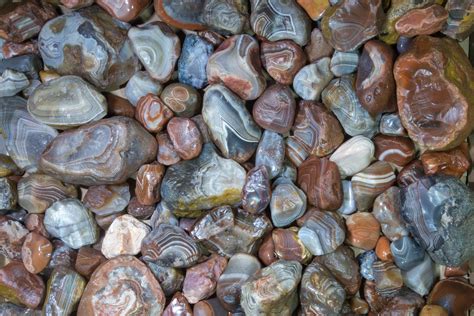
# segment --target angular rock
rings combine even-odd
[[[107,260],[102,254],[99,250],[93,248],[87,247],[81,247],[77,253],[77,257],[75,261],[74,270],[83,276],[89,278],[96,269],[98,267]]]
[[[420,159],[423,165],[424,172],[428,175],[437,174],[441,174],[448,175],[460,178],[462,175],[470,169],[471,163],[467,151],[466,143],[463,143],[462,145],[454,148],[448,151],[440,152],[426,152],[421,155]]]
[[[194,34],[187,34],[183,44],[181,55],[178,62],[178,76],[180,83],[187,84],[195,88],[200,89],[207,85],[207,73],[206,69],[209,58],[213,53],[214,49],[213,45],[203,38]]]
[[[170,267],[166,267],[155,264],[151,262],[146,262],[146,263],[160,284],[165,296],[169,297],[178,291],[181,291],[184,279],[184,275],[181,269]]]
[[[16,183],[8,178],[4,177],[3,177],[1,178],[0,179],[0,210],[10,210],[15,208],[17,204],[18,198],[17,188]]]
[[[287,260],[292,260],[297,261],[303,264],[308,263],[312,257],[312,255],[301,241],[298,236],[298,227],[291,227],[287,229],[276,228],[272,232],[272,237],[274,248],[275,255],[280,259]]]
[[[163,316],[175,316],[179,315],[186,316],[191,316],[192,314],[191,306],[189,305],[188,301],[184,295],[180,292],[176,292],[171,299],[171,300],[168,305],[165,309],[163,313]]]
[[[327,42],[319,28],[314,28],[311,33],[310,39],[309,43],[305,46],[305,51],[308,58],[309,62],[313,63],[318,60],[324,57],[331,57],[334,51],[333,47]],[[323,2],[327,0],[321,0]]]
[[[404,187],[405,187],[417,181],[425,176],[423,165],[421,161],[419,160],[414,160],[403,168],[399,173],[397,177],[397,182],[399,186]]]

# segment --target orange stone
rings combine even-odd
[[[50,241],[41,235],[35,232],[30,232],[26,237],[24,242],[22,246],[22,260],[25,267],[30,273],[36,274],[40,272],[45,269],[49,262],[51,258],[53,247]]]
[[[448,17],[448,12],[440,5],[435,4],[425,8],[415,9],[409,11],[397,20],[395,27],[396,31],[402,36],[411,37],[419,35],[428,35],[436,33],[442,29]]]
[[[330,5],[329,0],[297,0],[297,2],[306,12],[310,17],[312,20],[316,21],[320,19],[325,11],[329,6]]]
[[[381,260],[386,261],[393,261],[393,257],[390,248],[390,241],[387,237],[383,236],[378,239],[376,246],[376,249],[375,249],[377,257]]]
[[[457,177],[461,177],[470,167],[469,155],[466,142],[459,146],[450,150],[442,152],[426,152],[421,155],[420,159],[423,165],[424,172],[428,175],[437,174],[443,174]]]
[[[351,215],[346,219],[347,233],[346,237],[346,241],[349,245],[366,250],[370,250],[374,249],[376,245],[379,238],[380,232],[380,224],[372,214],[367,212],[358,212]]]

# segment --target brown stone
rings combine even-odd
[[[441,306],[451,315],[466,315],[472,307],[474,300],[474,286],[468,283],[465,279],[459,278],[452,278],[448,279],[442,280],[435,284],[428,297],[427,303]]]
[[[7,218],[9,217],[5,217],[0,220],[0,254],[5,256],[10,259],[17,260],[21,260],[21,248],[28,231],[20,222],[13,220]]]
[[[165,171],[164,166],[158,163],[148,164],[141,166],[137,174],[136,181],[135,193],[138,200],[141,204],[148,205],[152,205],[160,201],[160,193],[161,181],[164,175]]]
[[[313,63],[320,59],[324,57],[331,57],[334,51],[333,47],[327,42],[322,33],[320,29],[314,28],[311,33],[310,41],[306,47],[305,46],[305,51],[307,56],[310,63]]]
[[[131,103],[126,99],[111,93],[104,93],[105,96],[107,101],[108,109],[108,114],[114,116],[126,116],[132,118],[135,116],[135,109]]]
[[[179,29],[198,30],[202,30],[206,28],[202,21],[202,13],[204,5],[203,0],[193,0],[189,1],[179,0],[168,1],[164,0],[155,0],[154,3],[155,13],[161,20],[170,25]]]
[[[139,14],[147,7],[151,0],[128,0],[124,1],[110,0],[97,0],[96,3],[104,9],[111,15],[116,18],[122,21],[127,22],[131,21],[138,17]]]
[[[107,260],[102,254],[99,250],[89,247],[81,247],[78,252],[74,268],[77,272],[87,278],[89,278],[98,266]]]
[[[268,234],[264,239],[260,247],[258,252],[258,256],[261,261],[265,265],[267,266],[278,260],[278,258],[275,252],[275,246],[273,241],[272,234]]]
[[[202,149],[202,140],[200,132],[195,122],[188,118],[178,117],[173,117],[169,122],[167,126],[167,131],[172,144],[174,149],[179,156],[184,160],[189,160],[197,157],[200,153]]]
[[[347,234],[346,235],[346,243],[352,246],[366,250],[374,249],[376,245],[379,238],[380,232],[380,224],[372,214],[367,212],[358,212],[351,215],[346,219]]]
[[[44,214],[28,214],[25,219],[25,225],[27,229],[31,232],[34,232],[39,234],[47,238],[49,238],[49,233],[47,232],[43,222],[44,218]]]
[[[297,0],[297,2],[306,12],[310,17],[311,19],[315,21],[319,20],[322,16],[324,12],[330,5],[330,1],[328,0]]]
[[[276,228],[272,232],[272,237],[275,250],[274,250],[279,259],[288,260],[292,260],[297,261],[301,263],[308,263],[312,256],[310,252],[308,251],[299,238],[297,233],[299,228],[295,227],[291,227],[287,229]]]
[[[395,24],[395,29],[401,36],[412,37],[419,35],[429,35],[441,31],[448,18],[448,13],[445,8],[437,4],[433,4],[433,5],[423,8],[412,9],[399,18]]]
[[[173,116],[173,112],[169,109],[159,97],[152,94],[147,94],[147,95],[139,99],[135,111],[135,117],[149,132],[155,133],[161,131]]]
[[[118,212],[120,213],[109,214],[111,215],[106,215],[100,216],[102,215],[96,215],[95,217],[95,221],[96,221],[98,226],[102,228],[104,231],[108,229],[108,228],[112,223],[114,219],[124,214],[123,212]]]
[[[173,296],[167,307],[166,307],[162,316],[192,316],[193,314],[192,310],[185,296],[180,292],[176,292]]]
[[[52,242],[54,249],[50,260],[47,269],[46,274],[50,274],[55,267],[60,266],[65,266],[72,269],[74,268],[74,264],[76,260],[77,255],[77,251],[67,246],[63,241],[56,239],[52,240]]]
[[[168,134],[164,132],[163,133],[159,133],[156,137],[158,144],[157,161],[162,164],[166,166],[172,165],[178,163],[181,159],[174,147]]]
[[[37,233],[31,232],[26,237],[24,242],[22,246],[22,260],[25,267],[30,273],[36,274],[40,272],[45,268],[46,268],[51,258],[53,247],[50,241],[41,235]]]
[[[461,177],[464,173],[468,171],[471,165],[468,152],[467,143],[463,143],[462,145],[454,148],[450,150],[442,152],[426,152],[421,155],[420,159],[423,165],[424,172],[428,175],[437,174],[443,174],[457,177]]]
[[[351,311],[358,315],[364,315],[368,313],[369,312],[369,308],[368,303],[364,300],[358,297],[352,297],[350,301]]]
[[[393,257],[390,248],[390,241],[387,237],[383,236],[382,236],[378,239],[375,250],[377,256],[380,260],[387,261],[393,261]]]
[[[447,311],[442,307],[437,305],[425,305],[421,311],[419,315],[420,316],[447,316],[449,315]]]
[[[120,212],[124,210],[130,200],[130,194],[129,185],[126,183],[119,185],[107,185],[91,186],[83,197],[82,201],[85,207],[97,215],[104,216]]]
[[[416,154],[416,150],[414,144],[410,139],[406,137],[396,136],[390,136],[379,134],[373,138],[373,142],[375,146],[375,158],[379,160],[391,163],[397,166],[402,167],[408,164],[415,158]]]
[[[153,205],[145,205],[140,203],[137,197],[133,197],[127,207],[127,213],[139,219],[145,219],[150,217],[153,213],[155,209],[154,203]]]
[[[33,40],[27,42],[21,43],[17,43],[10,41],[5,42],[1,48],[3,55],[4,58],[11,58],[17,56],[29,54],[38,54],[38,51],[37,42]]]
[[[458,277],[465,276],[469,271],[469,262],[466,262],[460,266],[456,267],[446,267],[444,273],[445,277]]]
[[[403,168],[399,173],[397,177],[397,182],[399,186],[404,187],[405,187],[417,181],[421,178],[425,176],[423,165],[421,161],[419,160],[414,160]]]
[[[326,158],[310,157],[301,164],[298,168],[298,185],[307,195],[309,203],[323,210],[336,210],[341,206],[343,199],[342,183],[338,167],[335,163]]]

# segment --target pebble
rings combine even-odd
[[[30,83],[28,79],[25,74],[10,69],[6,69],[0,76],[0,97],[8,97],[13,96],[20,92],[24,89],[28,87]]]
[[[0,154],[0,177],[6,177],[12,175],[17,175],[21,174],[21,170],[20,169],[15,163],[10,156],[9,156],[5,154]]]
[[[142,242],[146,235],[150,233],[150,229],[147,225],[136,219],[132,216],[126,214],[116,218],[108,228],[102,242],[101,250],[103,255],[108,259],[123,255],[136,255],[140,253]]]
[[[337,211],[342,214],[345,215],[349,215],[353,213],[357,210],[356,203],[353,190],[351,181],[346,180],[342,180],[343,200],[341,206]]]
[[[459,178],[466,172],[470,169],[471,164],[467,148],[466,143],[464,143],[459,146],[447,151],[441,152],[426,152],[420,155],[420,159],[423,166],[424,171],[426,175],[441,174],[452,176]]]
[[[368,303],[364,300],[358,297],[353,297],[352,299],[351,297],[350,303],[352,311],[358,315],[363,315],[368,313],[369,311],[369,307]]]
[[[50,237],[48,232],[47,232],[43,222],[44,218],[44,214],[28,214],[25,219],[25,227],[31,232],[33,232],[45,237],[48,238]]]
[[[306,210],[307,203],[306,194],[289,180],[279,182],[273,190],[270,203],[271,218],[274,226],[279,227],[283,227],[288,225],[303,215]]]
[[[307,56],[310,63],[313,63],[320,59],[324,57],[331,57],[334,51],[333,47],[327,42],[319,28],[314,28],[311,32],[310,39],[309,43],[305,47],[305,52]],[[323,0],[321,1],[327,1]]]
[[[125,22],[129,22],[137,18],[140,14],[148,5],[150,1],[148,0],[138,0],[126,1],[117,3],[116,1],[110,0],[97,0],[97,4],[109,13],[113,17]]]
[[[286,229],[277,228],[272,231],[272,237],[275,255],[280,259],[287,260],[292,260],[297,261],[303,264],[307,263],[312,259],[312,255],[306,247],[302,243],[298,236],[298,227],[291,227]]]
[[[213,45],[205,39],[195,34],[187,34],[183,43],[181,55],[178,61],[178,77],[180,82],[191,86],[198,89],[204,88],[208,82],[206,68],[210,57],[214,51]]]
[[[173,111],[176,116],[190,118],[195,115],[198,114],[202,103],[201,96],[198,91],[191,86],[186,84],[180,83],[173,83],[166,86],[163,90],[160,96],[161,100]]]
[[[320,19],[325,11],[330,5],[330,1],[328,0],[318,0],[314,1],[308,0],[297,0],[297,2],[306,12],[312,20],[316,21]]]
[[[26,75],[28,79],[35,79],[35,80],[39,79],[39,74],[38,76],[39,71],[43,69],[43,62],[41,58],[36,54],[28,54],[24,55],[8,58],[4,59],[0,59],[0,73],[2,73],[9,69]]]
[[[162,82],[167,82],[171,77],[180,54],[181,44],[178,37],[168,25],[162,22],[152,22],[140,27],[133,27],[129,29],[128,34],[134,52],[152,78]]]
[[[462,315],[469,314],[474,298],[474,286],[463,280],[458,278],[449,278],[438,282],[434,287],[430,293],[427,300],[427,304],[434,304],[443,307],[449,315]]]
[[[21,261],[22,254],[21,256],[22,245],[26,237],[29,232],[20,222],[11,219],[0,217],[0,239],[3,243],[0,243],[0,254],[5,257],[9,259],[14,260]]]
[[[381,225],[381,229],[383,233],[389,240],[394,241],[408,235],[408,231],[405,226],[405,224],[401,216],[400,203],[400,190],[398,187],[392,186],[379,195],[374,201],[372,213]]]
[[[187,299],[186,298],[181,292],[176,292],[171,299],[171,300],[168,305],[165,309],[163,313],[163,316],[192,316],[192,310]]]
[[[165,131],[156,135],[158,145],[157,162],[166,166],[173,165],[181,161],[180,157],[174,148],[174,147],[169,136]]]
[[[265,130],[256,151],[255,162],[256,167],[262,166],[266,167],[268,174],[270,179],[277,177],[281,173],[283,169],[285,156],[285,145],[283,137],[279,134],[269,130]]]
[[[158,282],[144,263],[133,257],[129,256],[121,256],[110,260],[103,264],[93,273],[89,282],[86,286],[82,297],[78,307],[77,316],[83,316],[97,314],[121,314],[121,315],[138,311],[145,314],[154,315],[158,315],[163,312],[165,305],[165,298],[162,290]],[[125,300],[129,304],[122,304]]]
[[[272,234],[268,234],[263,240],[262,243],[259,248],[258,253],[258,257],[263,264],[267,266],[278,260],[278,258],[275,252],[275,246],[273,241]]]
[[[406,187],[415,182],[416,182],[425,176],[425,175],[422,163],[420,160],[413,160],[413,161],[403,168],[399,173],[397,177],[397,182],[400,187]]]
[[[204,3],[203,13],[202,18],[206,25],[220,33],[225,34],[231,33],[232,34],[239,34],[244,32],[248,27],[248,14],[249,6],[247,1],[225,1],[223,2],[219,0],[206,0]]]
[[[442,30],[449,16],[448,12],[441,6],[437,4],[433,4],[428,7],[410,10],[397,20],[395,24],[395,29],[401,36],[412,37],[419,35],[428,35],[436,33]]]
[[[155,264],[151,262],[146,262],[146,263],[152,272],[159,283],[166,297],[170,297],[171,296],[178,291],[181,291],[184,279],[184,275],[181,269],[170,267],[166,267]]]
[[[402,270],[406,271],[411,269],[422,262],[424,258],[425,254],[424,250],[420,246],[415,240],[408,236],[404,236],[401,238],[393,241],[390,248],[393,255],[395,264]]]
[[[62,75],[77,75],[103,90],[113,90],[129,80],[132,75],[139,69],[139,60],[133,53],[131,44],[127,37],[127,30],[129,25],[113,18],[104,11],[95,7],[88,7],[77,11],[72,11],[48,21],[42,28],[38,38],[38,46],[44,63],[49,69],[54,70]],[[69,49],[72,47],[78,47],[78,49]],[[88,25],[85,30],[83,25]]]
[[[73,269],[77,256],[77,251],[68,246],[66,243],[58,239],[53,239],[51,240],[54,249],[49,262],[48,267],[44,271],[45,275],[50,275],[54,269],[59,266],[64,266]]]
[[[375,279],[375,288],[378,293],[383,296],[394,294],[403,287],[403,281],[400,269],[399,269],[392,263],[388,261],[377,261],[373,263],[373,271]]]
[[[404,285],[412,290],[422,296],[428,295],[435,281],[435,277],[437,276],[436,267],[429,255],[423,252],[424,258],[421,262],[406,272],[402,270],[402,274]]]
[[[226,312],[221,305],[217,298],[212,298],[212,299],[201,301],[197,303],[193,306],[193,314],[196,316],[204,316],[221,315],[225,315]]]
[[[456,267],[445,267],[444,274],[445,278],[446,277],[465,276],[469,271],[469,264],[470,263],[466,262],[460,266]]]
[[[80,128],[62,133],[54,139],[41,156],[40,165],[42,171],[68,183],[87,185],[114,184],[123,182],[129,177],[143,164],[155,158],[157,147],[154,137],[150,135],[135,121],[127,117],[112,117],[87,125],[81,126]]]
[[[259,55],[259,45],[257,40],[246,34],[235,35],[225,40],[209,58],[207,66],[207,76],[210,84],[215,84],[222,83],[233,92],[241,98],[245,100],[255,100],[262,94],[266,87],[266,82],[262,70]],[[204,107],[206,102],[204,100]]]
[[[155,14],[164,22],[176,28],[191,30],[203,30],[205,27],[202,22],[203,0],[197,0],[185,1],[181,0],[175,1],[157,0],[154,3]]]
[[[461,41],[467,38],[472,31],[473,23],[470,17],[471,12],[472,8],[471,3],[457,0],[448,0],[444,8],[448,11],[448,19],[445,24],[443,28],[442,33],[454,39]]]
[[[370,213],[366,212],[357,212],[347,217],[346,222],[347,232],[346,243],[352,246],[366,250],[370,250],[375,249],[376,244],[379,238],[380,232],[380,225],[376,218]]]
[[[147,71],[138,71],[133,75],[127,83],[125,87],[125,95],[128,100],[132,105],[136,107],[140,99],[148,94],[159,95],[162,90],[162,86],[158,80],[154,79],[149,75]]]
[[[373,142],[375,146],[375,158],[378,160],[388,162],[398,167],[403,167],[413,160],[416,156],[416,151],[414,143],[408,138],[406,137],[396,136],[378,135],[373,138]]]
[[[247,161],[254,154],[261,136],[261,130],[253,120],[244,103],[238,96],[222,85],[210,85],[207,89],[204,95],[202,112],[203,118],[209,130],[212,139],[223,155],[240,163]]]
[[[393,261],[393,256],[390,247],[390,241],[387,237],[383,236],[381,236],[378,240],[376,246],[375,251],[378,258],[383,261]]]
[[[212,255],[208,260],[187,269],[183,285],[183,294],[192,305],[204,299],[208,298],[215,293],[218,279],[224,271],[227,265],[227,260],[223,257],[216,255]]]
[[[325,57],[313,63],[305,66],[298,71],[294,78],[293,83],[293,89],[302,99],[307,100],[319,101],[321,93],[329,83],[334,76],[330,69],[330,59]]]
[[[54,203],[47,209],[45,213],[44,224],[48,232],[52,236],[61,240],[68,246],[74,249],[78,249],[83,246],[93,244],[98,241],[99,235],[99,230],[93,217],[91,212],[77,199],[68,198]]]
[[[177,219],[173,213],[172,209],[164,202],[160,202],[154,207],[145,207],[148,209],[139,212],[142,213],[151,213],[150,221],[145,222],[153,228],[157,227],[161,224],[168,224],[181,227],[181,221]],[[182,218],[181,220],[187,219],[193,221],[191,227],[194,223],[195,219],[191,218]],[[145,216],[143,215],[139,216],[133,216],[139,218]],[[185,229],[188,233],[190,231]],[[152,210],[151,212],[147,210]],[[145,206],[140,206],[143,207]]]
[[[0,210],[10,210],[15,208],[17,204],[18,199],[18,195],[16,183],[11,180],[8,178],[2,177],[4,178],[0,178]]]
[[[334,162],[338,165],[341,176],[341,178],[345,178],[349,176],[352,176],[369,166],[370,163],[374,157],[375,148],[373,142],[368,138],[359,135],[351,138],[338,147],[336,151],[330,156],[330,160]],[[353,159],[353,157],[358,157],[358,159]]]
[[[357,51],[343,52],[339,51],[335,51],[331,58],[330,69],[333,74],[337,77],[341,77],[345,75],[349,75],[357,71],[360,57]]]
[[[306,56],[302,48],[294,42],[290,40],[280,40],[282,41],[268,42],[262,42],[260,47],[261,51],[261,57],[262,65],[271,77],[277,82],[284,85],[291,85],[296,74],[306,63]]]
[[[168,122],[167,127],[167,131],[174,149],[180,157],[184,160],[188,160],[196,158],[200,153],[202,149],[202,143],[201,134],[195,122],[188,118],[174,117]]]
[[[38,54],[38,48],[36,39],[22,43],[16,43],[11,41],[3,42],[2,46],[0,42],[0,57],[6,58],[6,59],[18,56],[29,54]]]
[[[293,136],[290,136],[285,139],[285,143],[286,157],[293,166],[297,167],[301,165],[301,164],[309,155],[300,142]]]
[[[250,170],[247,174],[246,181],[244,186],[242,190],[242,208],[246,211],[252,214],[259,214],[263,213],[268,206],[270,202],[271,196],[271,190],[269,177],[268,172],[269,168],[267,168],[263,165],[254,168]]]
[[[26,236],[21,249],[22,260],[25,267],[30,273],[37,274],[47,267],[53,250],[53,247],[50,241],[41,235],[37,233],[31,232]]]
[[[381,309],[380,313],[389,313],[391,312],[401,314],[415,314],[421,309],[425,302],[424,298],[418,294],[412,291],[405,287],[404,287],[395,294],[388,302],[382,304],[383,308]]]
[[[437,305],[425,305],[420,312],[419,316],[448,316],[448,314],[446,310],[442,307]]]
[[[104,93],[105,96],[107,101],[108,107],[108,114],[112,116],[124,116],[132,118],[135,116],[135,109],[133,105],[125,98],[115,95],[111,93]]]
[[[101,216],[105,216],[118,213],[122,211],[126,208],[130,201],[131,196],[129,186],[128,184],[120,184],[116,185],[108,185],[90,186],[82,200],[85,207],[95,214]]]
[[[77,257],[75,261],[74,270],[83,276],[89,279],[94,271],[103,263],[107,261],[107,260],[102,254],[99,250],[89,247],[81,247],[77,253]]]
[[[135,193],[137,200],[140,204],[149,206],[159,202],[161,198],[160,193],[160,189],[162,180],[165,173],[165,167],[158,163],[153,163],[151,164],[146,164],[141,166],[137,173],[136,178]]]
[[[360,272],[363,278],[364,278],[369,281],[373,281],[375,280],[373,271],[372,266],[372,265],[376,260],[377,262],[377,256],[375,251],[374,250],[370,250],[362,253],[357,257],[360,265]]]

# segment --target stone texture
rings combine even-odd
[[[126,97],[131,104],[136,107],[140,99],[148,94],[159,95],[162,90],[162,86],[158,80],[151,77],[147,71],[139,71],[134,74],[126,84],[124,92]]]
[[[0,239],[3,243],[0,243],[0,254],[8,259],[21,261],[21,253],[22,245],[29,231],[19,222],[12,219],[9,219],[6,217],[0,219]]]
[[[359,54],[357,50],[356,51],[344,52],[339,51],[335,51],[331,59],[330,68],[331,72],[337,77],[341,77],[345,75],[349,75],[353,73],[357,70],[359,62]]]
[[[174,149],[180,157],[184,160],[188,160],[196,158],[200,153],[202,149],[202,141],[201,134],[195,122],[188,118],[175,117],[171,119],[167,125],[167,131],[171,141]]]
[[[283,227],[288,225],[303,215],[306,210],[307,202],[305,193],[289,180],[285,179],[274,187],[272,194],[270,205],[271,216],[273,224],[277,227]]]
[[[278,259],[288,260],[292,260],[297,261],[303,264],[308,263],[312,257],[312,255],[299,238],[298,235],[298,227],[291,227],[286,229],[277,228],[272,231],[272,237],[274,248],[275,253]]]
[[[363,136],[357,136],[351,138],[345,142],[330,156],[330,160],[337,164],[342,178],[346,178],[347,176],[351,176],[366,168],[373,159],[375,150],[373,142],[369,139]],[[353,159],[353,157],[358,157],[358,159]]]
[[[264,212],[270,202],[271,194],[271,190],[268,172],[267,171],[268,169],[264,166],[252,168],[247,174],[246,181],[244,186],[242,190],[242,208],[246,211],[253,214],[260,214]]]
[[[74,270],[83,276],[89,278],[96,269],[98,267],[107,260],[100,251],[94,248],[88,247],[81,247],[77,253],[77,257],[75,261]]]
[[[202,102],[200,93],[195,89],[191,86],[181,83],[173,83],[166,86],[163,90],[160,96],[161,100],[174,112],[174,114],[180,117],[186,117],[190,118],[199,112]]]
[[[22,255],[22,260],[25,267],[30,273],[36,274],[42,271],[48,265],[53,249],[53,247],[49,240],[42,236],[33,232],[26,235],[21,251]]]
[[[262,166],[266,167],[268,174],[269,179],[277,177],[283,170],[284,168],[285,151],[285,147],[284,138],[279,134],[268,130],[264,130],[263,134],[257,149],[255,160],[255,166],[258,167]]]
[[[428,175],[437,174],[441,174],[448,175],[460,178],[462,175],[470,169],[471,164],[467,149],[467,145],[468,144],[464,143],[459,146],[447,151],[441,152],[426,152],[421,155],[420,159],[423,165],[424,172]]]
[[[410,10],[396,21],[395,25],[395,29],[401,36],[412,37],[419,35],[429,35],[441,31],[445,23],[448,19],[448,12],[441,6],[437,4],[433,4],[428,7]]]
[[[470,309],[472,308],[472,302],[474,299],[474,287],[462,279],[458,279],[446,279],[438,282],[434,287],[428,297],[427,302],[429,304],[434,304],[443,307],[449,315],[459,315],[468,314]]]
[[[154,6],[156,15],[164,22],[172,26],[180,29],[197,30],[202,30],[206,28],[202,20],[202,16],[205,0],[193,0],[189,1],[181,0],[154,0]]]
[[[165,171],[165,167],[157,162],[152,164],[146,164],[141,166],[136,176],[135,194],[138,202],[144,205],[153,205],[158,202],[159,202],[161,198],[160,193],[161,184]]]
[[[135,115],[135,119],[139,121],[143,126],[146,130],[152,133],[157,133],[164,129],[169,120],[173,117],[173,113],[165,104],[159,97],[152,94],[147,94],[147,95],[139,99],[136,108]]]
[[[182,160],[174,148],[174,147],[169,136],[165,131],[156,135],[158,145],[157,162],[158,162],[166,166],[172,165],[177,163]]]
[[[448,11],[448,19],[446,23],[443,28],[442,33],[454,39],[461,41],[467,38],[472,32],[474,28],[474,23],[471,16],[473,8],[473,4],[472,1],[448,0],[444,8]]]
[[[305,51],[308,58],[309,62],[313,63],[318,60],[324,57],[331,57],[334,51],[333,47],[327,42],[319,28],[314,28],[311,33],[310,39],[309,43],[305,46]],[[326,0],[321,0],[324,1]]]
[[[104,0],[98,0],[97,4],[107,11],[112,16],[122,21],[127,22],[131,21],[138,17],[141,12],[150,4],[150,0],[140,0],[126,1]]]
[[[305,66],[298,71],[294,78],[293,83],[293,89],[302,99],[307,100],[311,100],[316,101],[320,99],[321,93],[323,90],[329,83],[334,76],[330,69],[330,59],[325,57],[315,62]]]
[[[206,25],[212,29],[220,33],[225,34],[231,33],[232,34],[239,34],[244,32],[248,27],[248,16],[249,6],[247,1],[237,0],[239,1],[229,0],[224,1],[220,0],[205,0],[202,18]]]
[[[407,137],[395,136],[378,135],[373,138],[373,140],[375,147],[375,158],[378,160],[388,162],[396,166],[401,167],[405,166],[413,160],[416,156],[416,150],[413,142]]]
[[[306,56],[302,48],[294,42],[290,40],[280,40],[282,41],[270,42],[262,42],[261,47],[261,60],[263,66],[271,77],[280,84],[289,85],[293,82],[293,79],[298,71],[306,64]]]
[[[374,249],[379,238],[380,232],[380,225],[376,218],[370,213],[366,212],[358,212],[351,215],[346,219],[347,235],[346,241],[349,245],[366,250],[370,250]]]
[[[330,5],[330,1],[328,0],[297,0],[297,2],[306,12],[310,17],[312,20],[316,21],[320,19],[325,11]]]
[[[389,188],[375,199],[372,213],[379,222],[380,223],[383,234],[392,241],[394,241],[408,235],[408,231],[406,228],[400,212],[400,189],[394,186]]]
[[[100,216],[104,216],[118,213],[122,211],[126,208],[130,201],[131,196],[129,186],[128,184],[121,184],[117,185],[102,185],[89,187],[82,200],[85,207],[86,207],[95,214]]]

